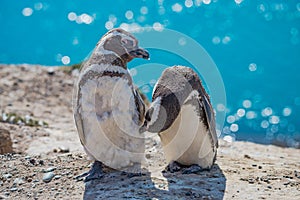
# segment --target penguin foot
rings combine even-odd
[[[92,166],[92,167],[88,172],[84,172],[81,174],[80,174],[73,179],[77,179],[75,180],[80,181],[84,180],[84,182],[91,181],[89,180],[99,179],[103,176],[102,171],[102,163],[98,161],[95,161]]]
[[[173,173],[181,170],[182,167],[181,166],[178,162],[174,161],[172,161],[172,163],[171,161],[167,167],[166,167],[164,171],[166,172],[167,171]]]
[[[182,174],[195,174],[203,170],[202,169],[199,165],[198,165],[195,164],[191,165],[191,166],[187,168],[182,171]]]
[[[95,161],[92,166],[91,170],[88,173],[84,180],[84,182],[86,182],[97,179],[101,179],[103,176],[102,163],[99,161]]]

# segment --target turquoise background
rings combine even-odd
[[[275,143],[299,148],[300,134],[300,91],[299,87],[300,73],[300,0],[294,0],[289,1],[283,0],[270,1],[254,0],[233,0],[223,1],[219,0],[155,1],[141,1],[135,0],[119,1],[70,0],[60,1],[34,1],[0,0],[0,20],[1,24],[0,39],[0,63],[25,63],[47,65],[63,65],[62,58],[66,64],[75,64],[85,59],[102,35],[111,27],[119,27],[148,26],[158,28],[163,27],[175,30],[187,35],[197,41],[209,54],[216,64],[222,76],[226,90],[227,100],[226,110],[227,116],[225,125],[222,129],[222,135],[233,139],[253,141],[261,143]],[[153,49],[149,49],[151,56],[151,62],[163,64],[167,66],[176,64],[189,65],[187,61],[180,57],[169,53]],[[140,60],[130,63],[129,68],[148,62]],[[79,16],[77,22],[73,21],[71,12]],[[218,111],[223,109],[221,105],[213,105]],[[151,89],[151,84],[150,89],[146,91],[150,97]]]

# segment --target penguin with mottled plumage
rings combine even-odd
[[[75,121],[80,140],[86,152],[91,159],[95,161],[89,174],[85,180],[97,179],[102,177],[102,168],[103,164],[111,168],[132,173],[139,172],[139,168],[144,159],[144,139],[139,133],[139,129],[143,124],[145,112],[145,105],[137,89],[132,83],[132,79],[127,68],[127,63],[136,58],[149,59],[149,54],[146,50],[139,48],[137,39],[131,34],[121,29],[113,29],[106,33],[100,40],[93,51],[90,57],[80,71],[78,81],[75,87],[73,108]]]
[[[153,90],[152,99],[152,103],[145,116],[145,121],[141,131],[145,130],[149,132],[158,133],[161,140],[166,159],[169,164],[167,170],[172,172],[177,171],[184,167],[183,173],[195,173],[203,169],[210,169],[215,162],[218,145],[218,141],[217,137],[214,112],[208,95],[203,87],[200,79],[196,73],[190,68],[181,66],[174,66],[164,70]]]

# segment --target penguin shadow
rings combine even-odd
[[[168,190],[161,190],[155,198],[160,199],[215,199],[220,200],[218,199],[223,199],[226,186],[226,178],[222,171],[218,165],[219,164],[214,164],[210,170],[203,170],[195,174],[183,174],[181,170],[177,172],[173,173],[169,172],[164,172],[163,175],[166,179],[168,183]]]
[[[97,199],[175,199],[223,199],[226,186],[226,179],[222,171],[218,165],[214,164],[210,170],[204,170],[195,174],[184,174],[180,171],[174,173],[166,172],[154,175],[149,172],[144,173],[139,176],[130,176],[126,173],[118,171],[112,171],[104,173],[104,176],[100,179],[90,181],[85,183],[85,189],[83,197],[84,200]]]
[[[124,172],[113,170],[109,170],[104,173],[102,178],[94,180],[89,181],[85,183],[85,188],[83,196],[83,200],[106,199],[147,199],[158,191],[155,187],[153,182],[151,179],[151,173],[147,171],[142,173],[143,174],[136,175]]]

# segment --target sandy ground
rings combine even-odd
[[[204,171],[198,174],[185,175],[180,172],[172,173],[161,173],[162,169],[166,165],[158,137],[147,138],[147,156],[151,161],[148,171],[145,175],[130,178],[124,173],[106,169],[103,179],[85,183],[80,179],[75,178],[80,174],[90,169],[90,162],[83,151],[78,138],[73,120],[71,106],[72,101],[73,83],[76,77],[64,72],[58,68],[53,68],[54,71],[38,66],[21,65],[17,66],[1,65],[0,70],[0,112],[15,113],[21,116],[29,115],[36,119],[48,122],[49,127],[38,127],[22,126],[0,122],[0,126],[10,131],[13,144],[14,154],[0,155],[0,199],[150,199],[295,199],[300,199],[300,149],[283,148],[271,145],[261,145],[245,142],[227,143],[221,140],[216,163],[210,171]]]

